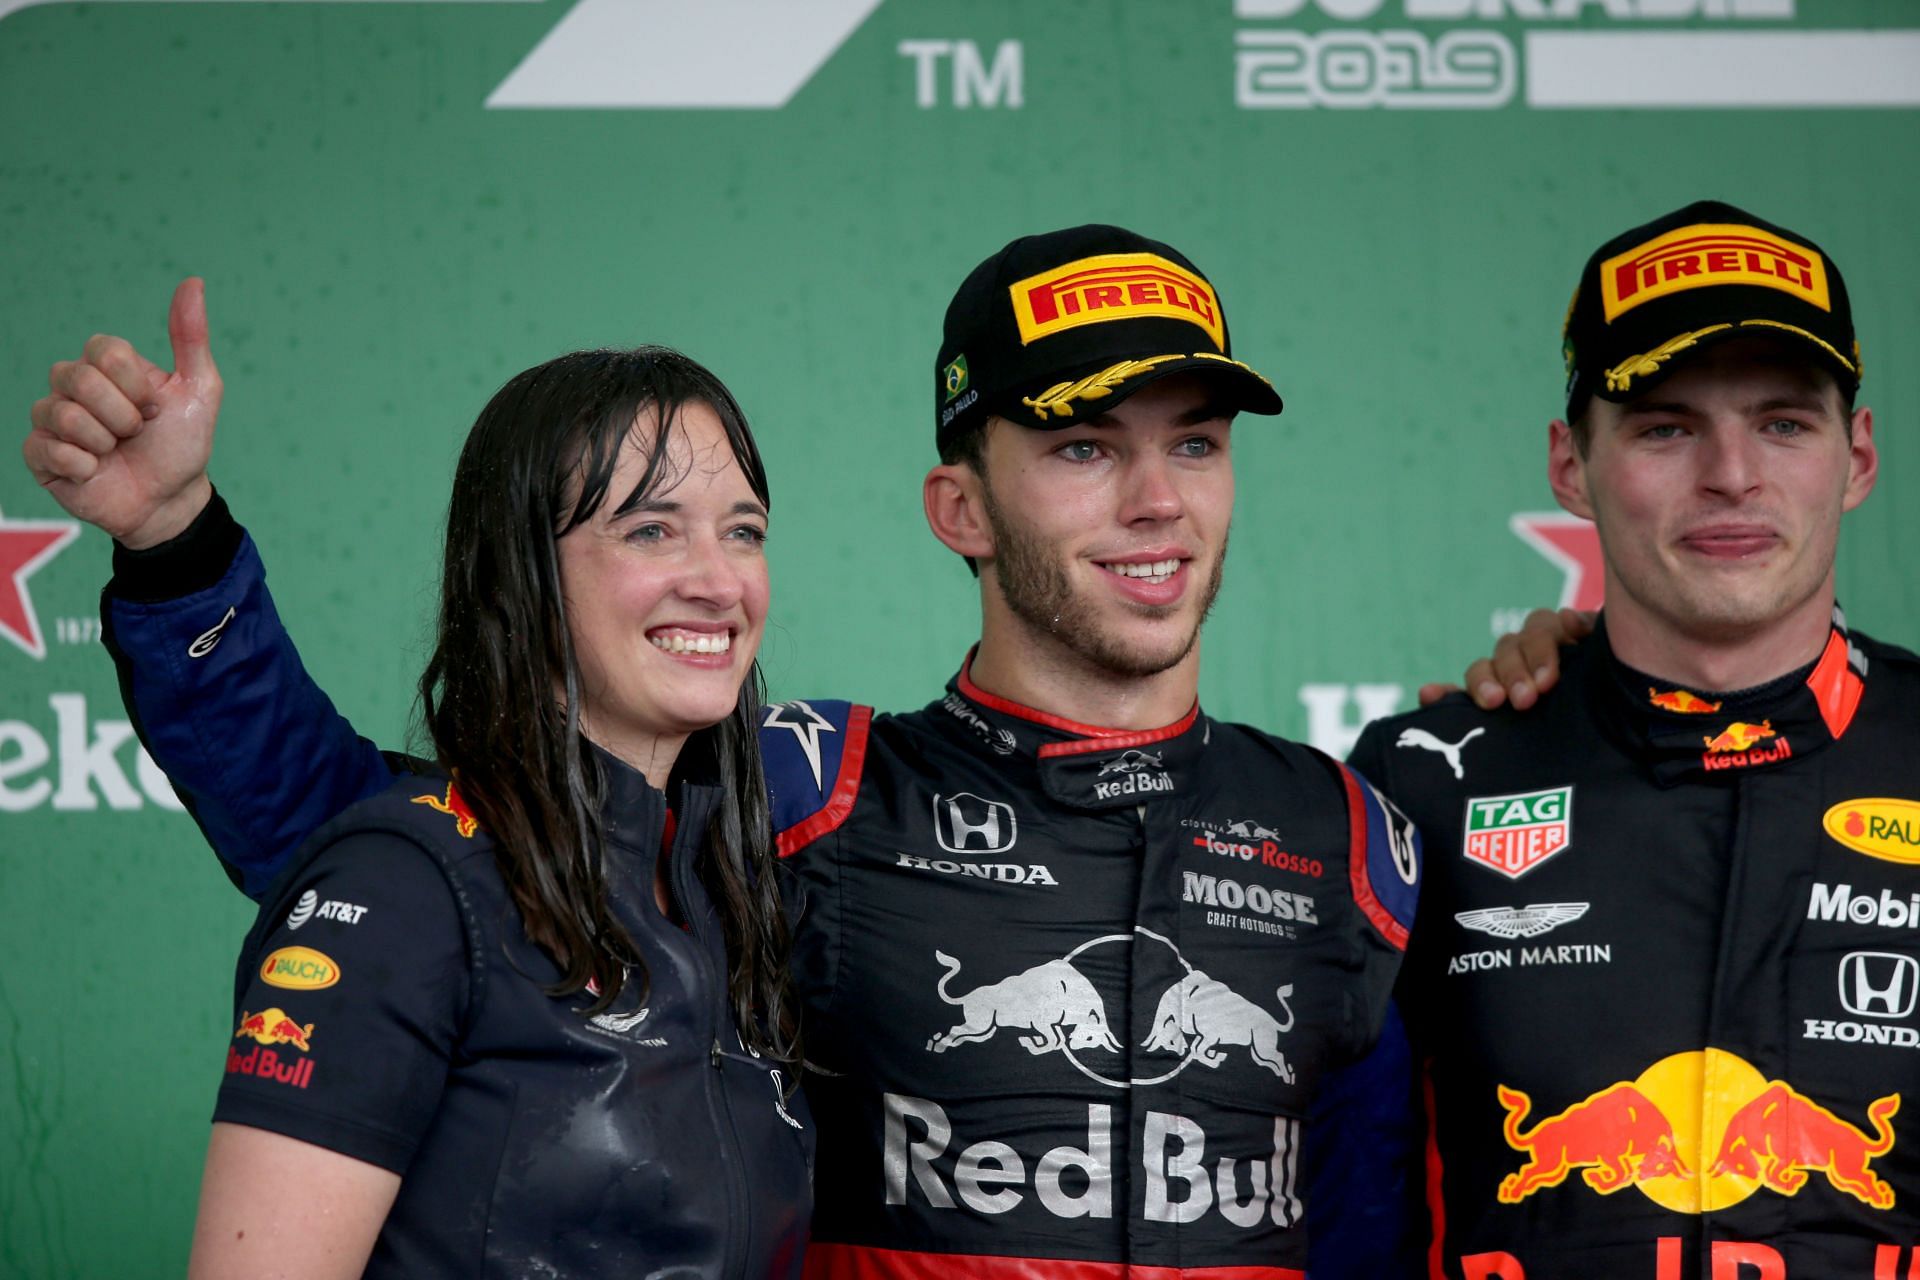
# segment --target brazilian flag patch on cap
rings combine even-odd
[[[945,390],[946,400],[950,402],[965,390],[968,380],[968,370],[966,358],[962,353],[943,370],[942,379]]]

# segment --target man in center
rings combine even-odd
[[[1308,1101],[1328,1071],[1373,1043],[1410,920],[1417,869],[1411,833],[1361,778],[1311,749],[1205,716],[1196,702],[1201,626],[1220,584],[1234,494],[1231,446],[1235,411],[1277,414],[1282,402],[1262,376],[1232,358],[1219,301],[1204,276],[1170,247],[1104,226],[1017,240],[970,274],[950,304],[935,378],[940,462],[923,483],[929,527],[979,574],[981,638],[940,701],[914,714],[878,717],[847,703],[795,702],[772,710],[762,736],[780,841],[807,889],[796,964],[808,1001],[809,1056],[825,1069],[808,1092],[823,1134],[810,1273],[823,1276],[1046,1275],[1126,1274],[1130,1265],[1286,1278],[1306,1267],[1300,1151]]]

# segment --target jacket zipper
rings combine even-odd
[[[743,1168],[743,1153],[725,1076],[725,1054],[719,1039],[721,1029],[727,1024],[727,983],[723,964],[715,966],[700,914],[687,908],[694,899],[688,890],[690,852],[674,849],[669,874],[696,946],[700,966],[706,971],[715,993],[715,1017],[709,1059],[713,1071],[707,1082],[709,1105],[720,1138],[720,1156],[726,1171],[729,1212],[724,1230],[721,1274],[747,1280],[746,1263],[754,1238],[754,1228]]]

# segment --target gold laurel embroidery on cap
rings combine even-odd
[[[1022,403],[1034,409],[1039,417],[1045,417],[1050,412],[1061,417],[1070,417],[1075,411],[1072,401],[1083,399],[1090,400],[1107,397],[1113,388],[1128,379],[1150,370],[1159,364],[1184,357],[1176,353],[1144,359],[1124,361],[1074,382],[1062,382],[1048,388],[1037,397],[1022,397]]]
[[[1850,360],[1829,343],[1803,328],[1782,322],[1766,319],[1753,319],[1740,322],[1742,327],[1755,326],[1764,326],[1789,332],[1816,344],[1829,353],[1847,369],[1858,376],[1858,367],[1856,361]],[[1858,345],[1856,341],[1856,356]]]
[[[1614,392],[1628,391],[1635,377],[1650,376],[1658,372],[1659,366],[1677,353],[1693,346],[1704,336],[1732,328],[1732,324],[1719,324],[1680,335],[1643,354],[1632,356],[1606,371],[1607,389]]]
[[[1194,352],[1190,358],[1207,359],[1235,366],[1250,374],[1271,387],[1271,382],[1245,362],[1211,352]]]
[[[1576,288],[1570,298],[1562,327],[1563,359],[1567,375],[1570,379],[1575,372],[1576,360],[1575,346],[1571,340],[1571,325],[1580,295],[1580,287],[1576,283]]]

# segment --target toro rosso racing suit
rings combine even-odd
[[[1290,1277],[1305,1267],[1299,1152],[1308,1099],[1324,1074],[1374,1041],[1413,903],[1417,855],[1411,831],[1356,775],[1310,749],[1193,712],[1158,731],[1116,734],[1023,708],[974,687],[963,668],[943,700],[912,714],[883,717],[848,703],[797,702],[771,708],[762,736],[781,847],[806,887],[795,962],[807,999],[809,1056],[826,1072],[809,1081],[809,1098],[823,1133],[809,1274],[825,1276],[1172,1276]]]
[[[917,713],[887,717],[845,702],[793,702],[768,708],[761,736],[781,853],[797,884],[794,963],[806,1005],[809,1097],[821,1135],[809,1276],[1189,1277],[1294,1280],[1304,1276],[1302,1124],[1317,1086],[1375,1042],[1413,915],[1419,856],[1413,829],[1358,775],[1309,748],[1192,712],[1162,729],[1132,734],[1079,725],[1005,702],[974,687],[962,670],[944,699]],[[258,556],[219,502],[162,553],[118,553],[104,614],[134,722],[236,880],[257,897],[313,826],[387,783],[390,763],[345,723],[307,676],[272,608]],[[1390,1190],[1339,1182],[1352,1161],[1328,1155],[1328,1203],[1362,1212],[1337,1221],[1325,1276],[1378,1276],[1385,1241],[1364,1238],[1365,1209],[1393,1203]]]
[[[1370,726],[1352,759],[1388,787],[1427,835],[1429,878],[1400,991],[1431,1120],[1431,1275],[1468,1280],[1910,1280],[1920,1274],[1920,830],[1920,659],[1847,631],[1837,612],[1826,650],[1811,667],[1737,695],[1684,689],[1629,669],[1612,656],[1604,630],[1566,655],[1562,687],[1529,714],[1481,713],[1460,699]]]

